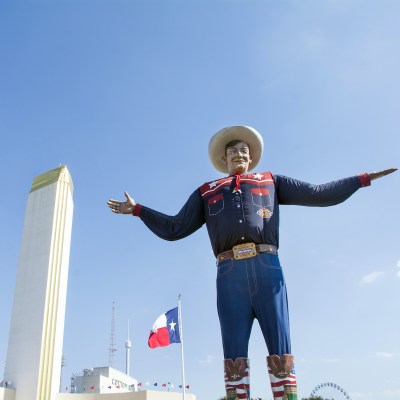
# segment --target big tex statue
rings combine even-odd
[[[320,185],[314,185],[270,172],[248,173],[257,166],[263,151],[263,138],[254,128],[243,126],[232,126],[221,130],[212,137],[209,144],[209,155],[214,168],[228,176],[204,184],[195,190],[176,216],[168,216],[138,203],[125,191],[126,201],[109,200],[108,205],[114,213],[131,214],[140,218],[150,230],[165,240],[177,240],[192,234],[205,223],[217,263],[217,305],[223,343],[226,398],[230,400],[239,399],[250,399],[248,344],[254,319],[258,320],[268,349],[267,364],[274,399],[297,399],[297,388],[290,336],[286,287],[278,256],[279,238],[279,205],[330,206],[343,202],[360,188],[370,185],[371,181],[395,171],[395,169],[363,174]]]

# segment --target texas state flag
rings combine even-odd
[[[170,310],[158,317],[154,324],[149,337],[148,344],[150,348],[162,347],[170,345],[172,343],[181,343],[178,319],[178,307]]]

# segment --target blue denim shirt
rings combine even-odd
[[[206,183],[194,191],[180,211],[174,216],[166,215],[139,204],[135,207],[133,215],[139,216],[149,229],[161,238],[168,240],[177,240],[185,237],[194,232],[206,223],[213,251],[215,255],[230,249],[237,244],[252,242],[258,244],[265,243],[279,247],[279,205],[328,206],[338,204],[346,200],[361,187],[371,185],[368,174],[359,175],[319,185],[315,185],[280,175],[273,175],[269,172],[264,172],[235,176],[230,176]]]

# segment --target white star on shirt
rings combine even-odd
[[[261,180],[263,176],[261,174],[257,173],[253,175],[254,178],[260,180]]]
[[[209,184],[210,189],[217,186],[215,185],[217,184],[215,181]]]
[[[175,325],[177,324],[172,321],[169,325],[170,325],[170,330],[173,331],[171,330],[175,331]]]

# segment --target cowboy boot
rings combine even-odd
[[[292,355],[288,354],[284,354],[281,358],[277,355],[268,356],[267,359],[268,369],[274,400],[297,400],[297,386],[296,377],[294,369],[294,359]]]
[[[243,399],[250,400],[249,369],[249,359],[247,358],[240,357],[235,359],[235,362],[231,359],[225,359],[224,362],[225,387],[226,393],[226,400],[230,400]]]

